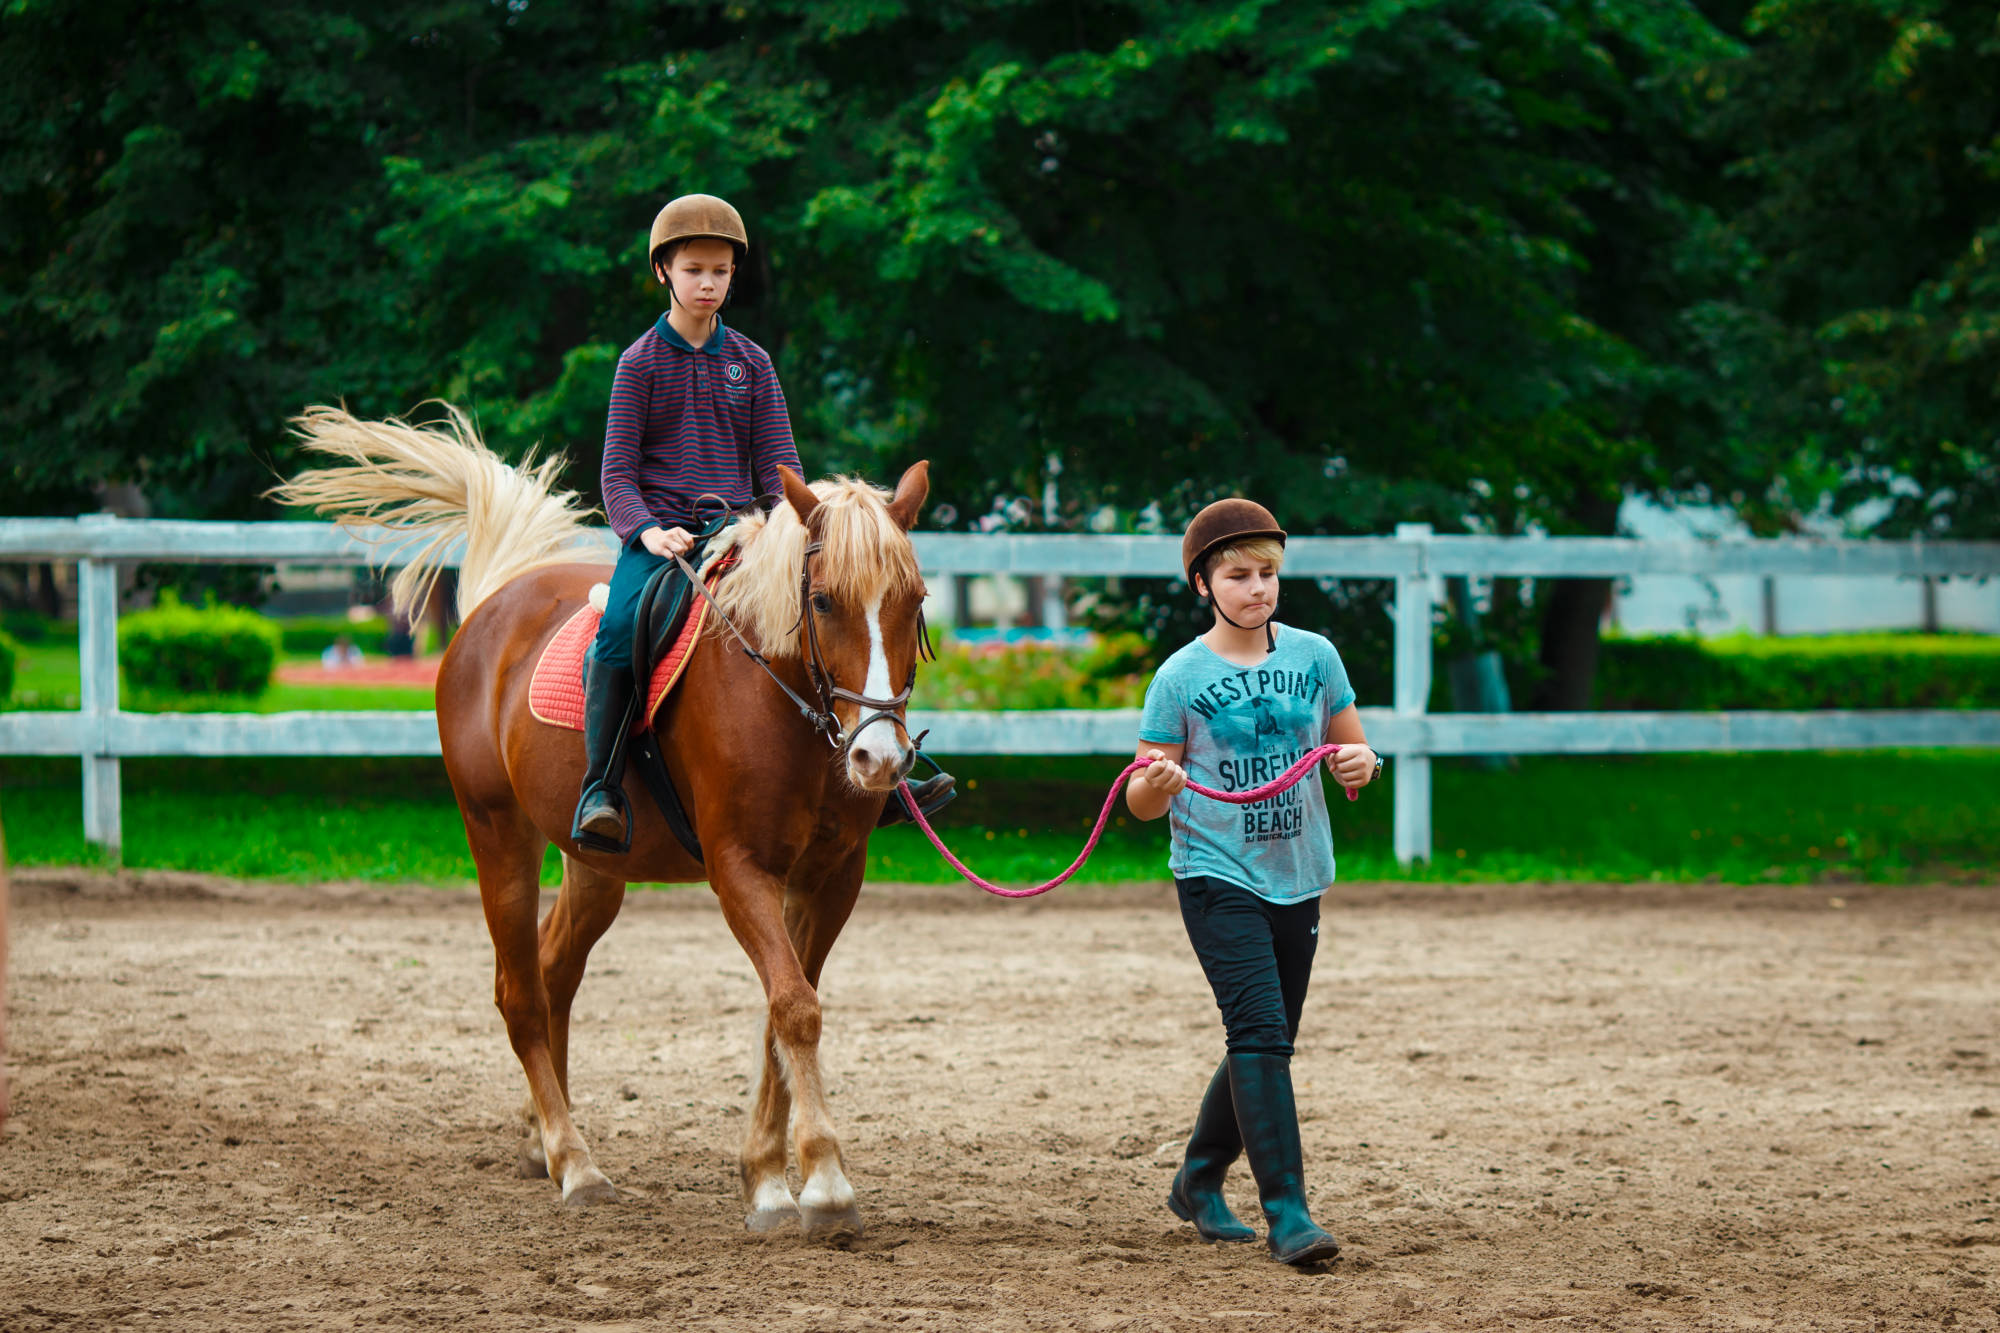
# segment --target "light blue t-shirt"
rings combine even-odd
[[[1220,791],[1244,791],[1274,779],[1323,740],[1330,718],[1354,702],[1355,694],[1334,646],[1321,635],[1279,624],[1275,648],[1259,665],[1246,668],[1226,660],[1197,638],[1164,662],[1148,687],[1140,729],[1142,743],[1185,743],[1183,765],[1192,781]],[[1232,805],[1184,790],[1170,802],[1171,870],[1176,877],[1212,876],[1234,883],[1275,904],[1293,903],[1320,896],[1336,877],[1328,809],[1319,769],[1286,792],[1253,805]]]

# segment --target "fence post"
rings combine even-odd
[[[1397,525],[1396,539],[1417,544],[1417,570],[1396,578],[1394,644],[1394,709],[1413,723],[1412,730],[1422,734],[1416,722],[1426,711],[1432,684],[1432,625],[1434,604],[1428,554],[1431,525],[1408,523]],[[1425,750],[1401,752],[1395,756],[1394,851],[1399,863],[1406,865],[1432,857],[1431,794],[1431,758]]]
[[[118,566],[113,560],[86,558],[79,561],[79,590],[80,702],[85,721],[86,741],[82,764],[85,840],[116,858],[122,845],[121,781],[120,760],[107,752],[113,714],[118,710],[117,626],[118,616]]]
[[[1059,575],[1045,575],[1042,582],[1042,603],[1040,609],[1040,622],[1042,627],[1052,632],[1052,640],[1067,628],[1067,609],[1063,591],[1064,579]]]

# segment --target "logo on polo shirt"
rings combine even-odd
[[[741,383],[745,379],[746,371],[743,363],[731,362],[726,365],[725,374],[730,383]]]

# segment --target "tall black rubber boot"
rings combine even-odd
[[[1231,1053],[1227,1059],[1233,1106],[1247,1157],[1258,1186],[1262,1208],[1268,1224],[1267,1242],[1273,1258],[1288,1264],[1311,1264],[1333,1259],[1339,1252],[1338,1242],[1310,1219],[1304,1191],[1302,1151],[1288,1055]]]
[[[623,790],[623,742],[631,721],[631,708],[635,690],[630,670],[605,666],[587,652],[584,670],[586,771],[571,834],[580,843],[594,849],[622,853],[630,849],[630,812]]]
[[[1247,1242],[1255,1240],[1255,1232],[1234,1215],[1223,1198],[1222,1187],[1227,1170],[1243,1149],[1232,1100],[1229,1064],[1227,1058],[1218,1066],[1205,1093],[1186,1150],[1184,1162],[1171,1184],[1167,1206],[1180,1219],[1192,1222],[1205,1242]]]

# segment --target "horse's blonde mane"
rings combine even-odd
[[[701,573],[705,579],[718,560],[735,551],[741,563],[715,586],[716,603],[765,655],[775,658],[801,655],[799,579],[809,532],[791,505],[783,503],[769,513],[752,513],[722,529],[709,544]],[[912,544],[887,507],[891,493],[857,478],[838,476],[810,484],[819,501],[813,515],[821,546],[816,567],[824,588],[837,603],[849,605],[921,591],[922,580]],[[727,634],[718,621],[710,631]]]

